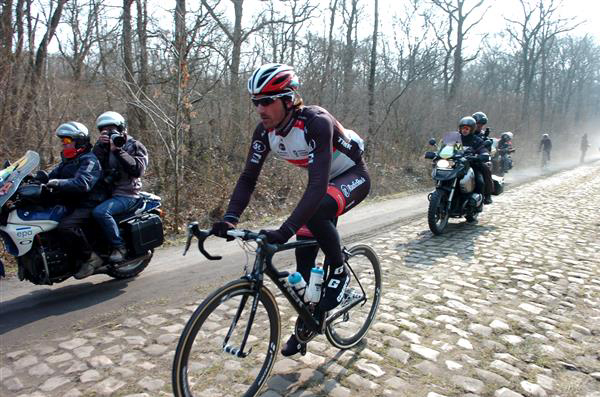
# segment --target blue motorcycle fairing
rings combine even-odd
[[[55,205],[55,206],[42,210],[38,211],[34,211],[25,209],[17,209],[17,214],[19,218],[25,221],[30,221],[49,220],[57,222],[60,222],[66,214],[67,210],[64,206],[60,205]]]

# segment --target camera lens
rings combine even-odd
[[[111,134],[110,137],[114,145],[118,147],[122,147],[125,143],[126,140],[125,137],[118,133],[113,133],[115,134]]]

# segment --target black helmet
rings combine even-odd
[[[90,141],[89,133],[87,127],[81,123],[74,121],[69,121],[71,122],[64,123],[59,126],[56,131],[56,136],[60,138],[68,137],[73,139],[76,148],[81,148],[86,146]]]
[[[487,124],[488,120],[486,114],[480,111],[473,114],[472,117],[476,122],[478,124],[484,125]]]
[[[469,116],[465,116],[467,117],[463,117],[459,122],[459,126],[458,124],[459,131],[463,126],[467,126],[471,127],[471,132],[473,132],[475,128],[476,124],[476,122],[474,118]]]

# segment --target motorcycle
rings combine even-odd
[[[475,222],[483,208],[483,195],[475,192],[476,184],[476,178],[482,178],[481,175],[477,175],[471,166],[471,161],[478,161],[471,147],[463,148],[461,136],[458,132],[450,132],[445,135],[440,146],[436,152],[430,151],[425,153],[425,158],[433,161],[432,177],[436,183],[436,189],[428,195],[429,204],[427,217],[430,230],[437,235],[442,234],[448,223],[450,217],[457,218],[465,217],[468,223]],[[498,177],[494,178],[495,195],[501,194],[503,187],[503,179]],[[431,146],[436,146],[435,138],[429,141]]]
[[[492,174],[502,177],[513,167],[513,162],[511,154],[516,151],[512,146],[512,139],[513,135],[512,132],[506,132],[501,135],[501,139],[493,138],[491,154],[492,158]]]
[[[0,235],[3,239],[6,251],[17,258],[19,280],[26,280],[39,285],[50,285],[61,282],[74,275],[81,266],[81,262],[72,255],[61,237],[55,230],[61,220],[67,213],[67,209],[59,203],[52,203],[52,190],[45,186],[49,176],[43,171],[38,171],[34,178],[31,174],[39,165],[39,155],[33,151],[27,151],[25,155],[13,164],[6,162],[4,168],[0,170]],[[131,212],[115,217],[122,237],[126,243],[125,261],[112,264],[109,259],[111,248],[97,227],[89,227],[84,231],[94,250],[105,261],[93,274],[104,273],[119,280],[136,276],[145,269],[151,260],[155,248],[163,244],[164,238],[161,216],[161,198],[153,194],[142,192],[136,206]]]

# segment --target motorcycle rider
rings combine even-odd
[[[551,160],[552,141],[549,137],[549,134],[545,133],[543,135],[539,145],[538,152],[539,153],[543,151],[542,156],[542,166],[545,166],[547,162]],[[544,156],[546,156],[546,162]]]
[[[125,243],[119,233],[119,229],[114,216],[133,210],[139,203],[139,194],[142,185],[141,179],[148,165],[148,154],[144,145],[128,134],[126,122],[122,115],[113,111],[108,111],[101,114],[96,121],[96,126],[100,133],[98,140],[94,146],[93,151],[100,161],[104,170],[103,184],[111,194],[110,198],[95,207],[92,212],[93,217],[100,226],[112,249],[109,259],[112,262],[123,262],[126,251]]]
[[[370,179],[362,155],[364,148],[363,140],[353,131],[346,129],[326,110],[317,106],[305,106],[297,91],[299,82],[293,67],[283,64],[265,64],[254,71],[248,81],[248,90],[261,120],[254,132],[244,171],[240,176],[223,219],[213,224],[212,230],[216,235],[227,238],[226,232],[235,226],[248,203],[267,155],[271,151],[292,164],[308,169],[308,182],[305,192],[290,216],[277,230],[262,230],[270,243],[283,244],[296,233],[298,240],[315,238],[320,246],[295,250],[297,269],[306,281],[315,262],[319,247],[325,252],[326,279],[323,284],[325,290],[318,307],[322,314],[338,305],[350,279],[344,266],[339,236],[336,226],[338,217],[362,201],[370,191]],[[297,353],[304,347],[293,333],[282,349],[282,355],[289,356]]]
[[[512,132],[504,132],[498,141],[497,146],[497,150],[500,160],[503,155],[509,156],[511,152],[513,152],[512,138],[513,136]],[[512,168],[512,159],[509,157],[506,158],[509,159],[509,169]],[[502,164],[499,166],[504,167],[504,165]]]
[[[491,181],[491,171],[484,163],[490,160],[490,156],[487,148],[484,143],[483,139],[474,133],[476,126],[476,120],[472,117],[466,116],[461,119],[458,126],[463,146],[471,148],[474,155],[478,155],[476,161],[471,161],[471,166],[476,173],[480,174],[484,182],[483,187],[479,177],[476,176],[476,191],[479,193],[484,195],[484,204],[491,204],[491,197],[486,201],[487,191],[487,185],[485,173],[489,172],[490,183]]]
[[[486,114],[480,111],[474,113],[471,117],[476,120],[476,125],[474,133],[474,135],[476,135],[483,139],[487,138],[489,134],[489,128],[486,128],[485,132],[484,130],[483,132],[483,127],[487,124],[488,120]]]
[[[81,228],[89,219],[93,208],[106,197],[104,191],[98,183],[102,175],[102,168],[99,160],[92,151],[88,130],[82,123],[72,121],[60,125],[56,130],[56,134],[61,140],[63,148],[61,155],[62,159],[60,164],[49,173],[49,180],[46,185],[52,192],[57,194],[61,203],[70,211],[60,222],[57,230],[62,236],[75,256],[83,262],[79,270],[73,277],[80,279],[92,274],[96,268],[100,266],[103,261],[93,250]]]

